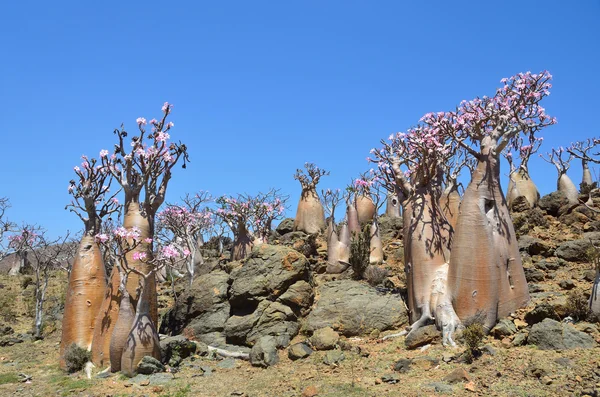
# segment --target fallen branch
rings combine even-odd
[[[219,348],[211,346],[208,346],[208,352],[210,353],[214,353],[223,357],[230,358],[236,358],[244,360],[249,360],[249,357],[250,358],[248,353],[238,352],[234,352]]]
[[[408,331],[406,330],[400,331],[402,332],[387,335],[381,338],[381,341],[385,341],[385,340],[394,338],[404,336],[408,334]]]

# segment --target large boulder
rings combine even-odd
[[[593,348],[597,345],[593,337],[583,332],[579,331],[569,324],[565,324],[551,319],[546,318],[540,323],[533,325],[528,337],[528,344],[535,345],[540,349],[545,350],[562,350],[580,348]]]
[[[562,213],[561,208],[568,207],[569,201],[564,193],[559,191],[556,191],[541,198],[538,203],[538,207],[543,210],[549,215],[557,217]]]
[[[276,229],[276,232],[281,236],[282,236],[288,233],[293,232],[294,226],[294,218],[286,218],[280,222]]]
[[[189,289],[179,297],[174,307],[165,315],[160,328],[161,334],[176,335],[182,333],[190,339],[198,340],[208,344],[214,344],[218,340],[224,343],[224,338],[217,338],[223,331],[230,314],[230,305],[228,301],[229,274],[219,270],[197,277]]]
[[[277,343],[276,339],[272,336],[262,336],[253,347],[250,353],[250,362],[253,366],[266,367],[274,365],[279,361],[279,357],[277,347]]]
[[[307,314],[313,302],[314,294],[312,286],[307,281],[301,280],[292,285],[279,297],[277,301],[291,307],[294,311],[296,313],[303,316]]]
[[[568,241],[563,243],[556,248],[555,255],[559,258],[567,261],[576,262],[584,262],[588,260],[588,251],[592,246],[590,240],[583,238],[585,239],[580,239]]]
[[[325,327],[331,327],[343,335],[349,336],[370,334],[373,330],[383,331],[390,329],[397,329],[406,324],[408,320],[405,304],[399,295],[382,293],[367,284],[351,280],[339,280],[325,283],[320,287],[318,300],[314,308],[306,319],[305,327],[307,331],[312,332]]]
[[[403,221],[402,217],[396,218],[383,215],[378,220],[380,237],[382,241],[387,242],[394,239],[398,239],[402,238]]]
[[[283,246],[263,244],[254,247],[251,253],[242,266],[233,270],[231,274],[232,283],[230,290],[230,301],[233,306],[246,306],[250,301],[258,302],[265,299],[274,300],[284,293],[291,285],[300,280],[307,279],[309,264],[306,258],[296,250]]]

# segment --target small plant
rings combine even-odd
[[[462,334],[466,348],[466,349],[463,355],[465,360],[470,365],[474,360],[477,357],[481,354],[480,349],[481,344],[485,334],[483,322],[478,319],[474,319],[466,324]]]
[[[361,232],[353,234],[350,247],[350,253],[349,262],[353,270],[355,279],[359,280],[364,278],[366,269],[369,265],[370,245],[370,225],[366,225]]]
[[[382,284],[385,280],[388,277],[389,273],[388,269],[382,267],[376,266],[368,266],[364,272],[364,276],[366,280],[370,285],[375,286]]]
[[[569,293],[567,297],[566,306],[567,314],[572,317],[576,321],[583,321],[588,319],[591,315],[589,301],[586,297],[582,290],[574,290]]]
[[[91,358],[91,352],[78,346],[74,342],[65,350],[64,357],[67,372],[72,373],[77,372],[83,369],[85,365]]]
[[[317,250],[318,246],[317,241],[317,234],[310,234],[304,241],[304,242],[301,248],[301,252],[304,256],[308,258],[317,255]]]
[[[587,195],[589,195],[591,191],[597,188],[598,187],[598,183],[596,182],[591,183],[593,184],[589,184],[587,183],[584,182],[580,183],[580,194]]]

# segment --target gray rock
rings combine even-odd
[[[196,352],[197,344],[189,340],[182,335],[178,335],[176,336],[168,337],[160,341],[161,355],[163,363],[173,366],[177,366],[183,360]]]
[[[254,366],[266,367],[274,365],[279,362],[279,357],[277,349],[277,342],[275,337],[271,336],[262,336],[253,347],[250,353],[250,363]]]
[[[384,215],[378,219],[380,236],[383,242],[387,242],[391,240],[401,238],[402,234],[403,225],[403,221],[402,217],[398,218],[389,217]]]
[[[515,325],[511,320],[507,319],[501,319],[496,325],[490,332],[491,335],[498,339],[502,339],[504,337],[510,336],[516,333],[517,329]]]
[[[301,280],[293,284],[279,297],[277,301],[290,307],[297,313],[301,315],[307,314],[313,302],[314,296],[313,289],[308,282]]]
[[[595,340],[589,335],[576,329],[568,324],[564,324],[551,319],[545,319],[540,323],[534,324],[532,327],[528,337],[528,344],[534,345],[543,350],[562,350],[578,348],[592,348],[596,346]]]
[[[456,368],[456,369],[447,375],[443,378],[444,382],[451,383],[451,384],[461,382],[467,381],[471,380],[467,372],[462,368]]]
[[[409,371],[412,364],[412,360],[410,359],[399,359],[399,360],[395,362],[393,367],[395,371],[397,371],[401,373],[405,373]]]
[[[530,236],[526,235],[520,237],[518,241],[519,251],[526,252],[530,255],[541,255],[545,257],[552,256],[554,251],[547,243],[537,238]]]
[[[391,384],[395,384],[399,382],[400,381],[400,377],[397,374],[393,373],[389,373],[382,376],[381,379],[383,382]]]
[[[527,341],[527,335],[524,333],[520,333],[516,334],[512,342],[512,345],[516,347],[519,346],[525,345]]]
[[[209,345],[217,347],[222,347],[227,344],[225,336],[223,332],[214,331],[216,332],[211,332],[197,335],[196,338],[205,345]]]
[[[342,350],[337,349],[335,350],[328,350],[323,359],[323,363],[327,365],[337,365],[346,358]]]
[[[560,215],[560,211],[563,206],[568,206],[569,202],[565,194],[559,191],[556,191],[548,195],[541,197],[538,203],[539,208],[545,211],[549,215],[556,217]]]
[[[329,350],[334,349],[339,340],[339,334],[330,327],[326,327],[315,331],[309,340],[311,344],[315,350]]]
[[[418,347],[433,343],[441,340],[441,333],[437,329],[435,325],[427,325],[416,330],[410,333],[405,339],[405,345],[407,349],[414,349]]]
[[[255,344],[257,340],[263,336],[269,335],[277,337],[279,347],[284,347],[288,345],[290,340],[299,332],[299,326],[296,316],[290,308],[278,302],[272,302],[265,300],[259,303],[255,311],[250,314],[242,316],[235,315],[230,317],[225,324],[225,334],[229,342],[236,344],[251,346]]]
[[[305,328],[310,332],[329,326],[344,336],[367,335],[374,330],[384,331],[390,329],[397,329],[406,324],[408,320],[405,305],[399,295],[380,293],[375,288],[357,281],[349,280],[339,280],[324,283],[319,289],[320,298],[311,312],[306,319]]]
[[[568,241],[563,243],[556,248],[555,255],[559,258],[567,261],[576,262],[584,262],[588,260],[588,256],[587,252],[592,246],[590,240],[583,238],[585,239],[580,239]]]
[[[242,266],[233,270],[231,274],[232,283],[229,291],[230,295],[230,302],[234,308],[246,306],[251,301],[257,302],[265,299],[274,300],[285,292],[294,283],[307,277],[306,273],[309,267],[307,259],[297,251],[287,247],[262,244],[254,247],[250,255],[244,262]]]
[[[191,287],[179,297],[175,306],[165,315],[160,328],[160,334],[177,335],[182,333],[197,340],[201,340],[209,344],[215,338],[209,336],[210,341],[203,340],[203,335],[223,331],[225,323],[230,313],[230,305],[228,301],[229,275],[219,270],[197,277]]]
[[[277,233],[281,236],[291,232],[293,232],[294,226],[294,218],[286,218],[280,222],[276,229],[275,229]]]
[[[311,355],[313,351],[307,344],[303,343],[297,343],[289,347],[288,352],[288,357],[292,360],[302,359],[307,357]]]
[[[164,372],[165,367],[160,361],[153,357],[149,356],[144,356],[138,365],[137,369],[137,373],[141,374],[148,375],[160,372]]]
[[[156,373],[149,376],[149,384],[153,386],[158,385],[163,385],[167,384],[174,379],[174,375],[171,373]]]
[[[454,391],[454,387],[445,383],[441,382],[432,382],[422,386],[422,389],[427,390],[432,390],[437,393],[442,394],[452,394]]]
[[[563,280],[559,282],[559,286],[563,289],[568,290],[575,288],[575,284],[574,281],[569,279],[570,280]]]
[[[545,277],[545,273],[542,271],[536,268],[524,268],[524,271],[527,282],[539,282],[544,281]]]
[[[559,320],[560,318],[556,312],[553,306],[547,303],[543,303],[537,305],[533,310],[527,313],[524,318],[526,322],[530,325],[532,325],[540,322],[547,318]]]
[[[218,363],[217,366],[217,367],[225,369],[231,369],[236,368],[236,360],[233,358],[226,358]]]

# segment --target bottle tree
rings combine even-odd
[[[600,161],[597,157],[599,153],[590,154],[590,150],[594,149],[600,143],[600,139],[596,138],[588,138],[588,139],[574,143],[566,149],[571,156],[581,160],[583,170],[581,187],[591,187],[594,183],[591,172],[589,168],[589,163],[600,164]]]
[[[577,188],[568,175],[567,172],[570,167],[570,163],[574,157],[564,148],[560,146],[558,149],[552,148],[550,152],[546,153],[546,155],[540,154],[540,157],[547,162],[554,165],[558,173],[557,182],[557,191],[564,193],[570,205],[577,205],[579,202],[579,194]]]
[[[476,98],[470,101],[462,101],[456,111],[426,115],[422,120],[438,133],[445,135],[478,161],[463,197],[453,239],[448,278],[448,286],[454,307],[461,320],[480,315],[487,330],[491,329],[498,319],[525,305],[529,300],[529,294],[513,225],[506,200],[500,186],[500,166],[499,155],[508,147],[518,150],[523,137],[530,140],[543,128],[556,123],[556,119],[549,117],[540,105],[541,100],[549,94],[551,76],[546,70],[538,74],[522,73],[500,80],[504,84],[493,97]]]
[[[305,171],[298,168],[293,178],[300,182],[302,188],[301,195],[294,222],[294,230],[301,231],[309,234],[318,233],[326,228],[325,221],[324,210],[320,199],[317,192],[317,186],[322,176],[329,175],[329,172],[322,169],[312,163],[305,163]]]
[[[537,152],[543,141],[542,137],[536,137],[531,134],[528,138],[529,141],[527,145],[521,145],[518,150],[520,163],[517,169],[513,162],[513,156],[508,146],[505,157],[509,163],[510,167],[508,190],[507,199],[509,208],[511,208],[513,203],[519,196],[524,196],[530,208],[536,207],[540,197],[539,192],[535,184],[530,177],[528,167],[528,162],[531,156]]]
[[[70,272],[66,296],[59,356],[61,368],[66,369],[64,358],[65,349],[74,343],[84,349],[90,350],[94,332],[95,320],[102,304],[107,286],[105,266],[100,249],[94,237],[101,232],[103,218],[108,218],[120,209],[117,197],[118,191],[110,192],[112,178],[107,169],[97,164],[97,160],[84,156],[81,166],[74,167],[76,179],[71,180],[68,189],[73,198],[71,202],[65,208],[76,214],[84,222],[84,230]]]

